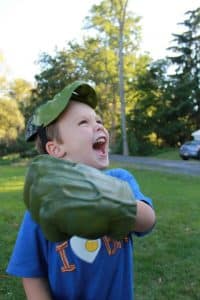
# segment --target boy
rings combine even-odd
[[[132,253],[133,249],[131,232],[127,232],[127,236],[120,240],[115,240],[105,235],[92,240],[78,236],[73,236],[68,240],[60,242],[51,242],[46,239],[40,225],[33,221],[31,213],[27,211],[20,229],[14,251],[7,270],[8,273],[22,278],[24,288],[28,300],[99,300],[133,300],[133,294]],[[95,90],[85,82],[79,81],[73,83],[55,96],[53,100],[41,106],[36,112],[27,129],[26,140],[36,140],[38,152],[48,154],[52,157],[83,164],[103,171],[109,164],[108,150],[109,144],[109,135],[101,120],[94,111],[97,103]],[[151,230],[155,222],[155,217],[151,201],[141,193],[138,185],[132,175],[121,169],[106,170],[107,177],[112,176],[128,182],[136,198],[137,213],[133,221],[131,231],[141,236]],[[110,194],[115,193],[110,185]]]

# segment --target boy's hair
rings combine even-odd
[[[49,141],[55,139],[58,143],[62,143],[62,141],[59,130],[58,125],[58,124],[57,120],[50,124],[45,128],[47,140]],[[46,154],[46,149],[44,149],[44,146],[39,135],[37,134],[35,141],[35,145],[38,152],[38,153],[42,154]]]

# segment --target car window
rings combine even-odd
[[[190,141],[185,143],[185,145],[200,145],[200,141],[194,140],[195,141]]]

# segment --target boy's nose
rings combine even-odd
[[[97,130],[103,130],[104,128],[103,124],[99,123],[96,123],[95,128],[95,130],[99,131]]]

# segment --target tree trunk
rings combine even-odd
[[[128,2],[128,0],[126,0],[125,5],[121,4],[121,8],[122,10],[120,15],[121,15],[120,19],[119,20],[119,90],[121,109],[121,123],[122,137],[123,151],[123,155],[128,155],[129,153],[127,137],[126,124],[126,106],[124,92],[124,62],[123,49],[124,25],[125,19],[126,9]]]

